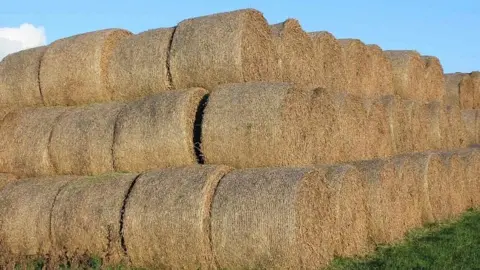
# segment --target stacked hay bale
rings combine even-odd
[[[279,57],[279,67],[281,75],[281,81],[292,83],[298,87],[303,88],[305,87],[312,88],[325,85],[323,70],[318,68],[318,64],[316,64],[314,43],[307,33],[303,30],[299,22],[293,19],[285,20],[287,21],[270,26],[273,36],[274,43]]]
[[[108,86],[114,100],[129,100],[168,90],[172,88],[168,64],[169,50],[175,28],[162,28],[151,30],[134,35],[121,41],[112,53],[107,72],[108,78]]]
[[[267,22],[261,13],[253,9],[245,9],[235,11],[188,19],[181,22],[176,27],[171,46],[168,66],[171,72],[173,89],[181,89],[191,87],[200,87],[211,89],[220,84],[227,83],[234,83],[254,81],[278,81],[280,77],[278,66],[278,58],[270,29]]]
[[[38,106],[43,104],[43,99],[39,81],[40,62],[46,50],[45,46],[34,48],[7,55],[0,63],[0,107],[7,107]]]
[[[467,147],[468,143],[467,139],[468,135],[465,124],[462,120],[462,115],[460,107],[456,106],[445,106],[440,112],[440,120],[442,139],[442,149],[454,149]]]
[[[345,91],[346,87],[346,80],[343,51],[342,47],[336,38],[331,33],[323,31],[324,32],[313,32],[309,33],[315,49],[315,62],[317,70],[320,74],[316,76],[323,76],[326,88],[335,91]]]
[[[215,268],[215,262],[212,247],[215,240],[209,237],[215,234],[215,228],[210,226],[211,220],[215,215],[211,210],[214,195],[220,192],[217,187],[218,183],[230,169],[224,166],[195,166],[182,168],[161,170],[142,174],[136,181],[126,201],[123,223],[121,230],[124,240],[124,247],[132,264],[136,266],[154,269],[160,268],[193,268],[210,269]]]
[[[393,74],[392,65],[388,58],[382,49],[377,45],[367,45],[367,50],[369,61],[370,66],[369,70],[371,73],[368,77],[370,78],[371,82],[370,86],[371,88],[368,92],[374,96],[389,95],[394,95],[393,78]]]
[[[395,101],[393,96],[384,96],[370,100],[368,105],[368,114],[366,120],[366,124],[363,131],[366,133],[365,139],[366,145],[366,150],[365,159],[382,158],[390,157],[395,154],[394,123],[394,117]]]
[[[459,106],[463,109],[473,109],[473,99],[474,87],[473,82],[469,74],[461,73],[453,73],[451,74],[445,74],[445,86],[444,105],[449,106]]]
[[[431,102],[427,103],[417,103],[413,106],[412,117],[413,147],[413,151],[418,152],[440,149],[442,148],[442,139],[441,118],[441,111],[443,107],[439,102]]]
[[[443,102],[445,91],[445,81],[443,73],[443,68],[438,58],[433,56],[422,56],[425,66],[425,87],[424,91],[426,91],[428,101],[434,101]]]
[[[413,152],[414,147],[413,124],[414,126],[413,113],[414,109],[417,105],[414,101],[397,98],[396,97],[395,101],[393,126],[394,134],[395,147],[396,153],[401,154],[409,153]]]
[[[472,146],[480,142],[476,139],[478,139],[478,134],[479,132],[477,128],[477,111],[479,110],[463,109],[465,110],[461,110],[462,122],[462,124],[465,128],[465,141],[466,146]]]
[[[107,86],[107,73],[108,67],[113,51],[120,41],[131,35],[131,33],[125,30],[115,29],[104,30],[86,33],[58,40],[49,45],[42,59],[40,70],[40,87],[43,94],[44,103],[48,106],[59,105],[71,105],[86,104],[96,102],[108,101],[112,99],[112,95]]]
[[[480,206],[480,197],[478,195],[480,191],[480,181],[478,176],[480,171],[480,148],[469,148],[468,150],[463,152],[462,158],[465,177],[466,183],[465,182],[466,189],[466,193],[464,194],[466,198],[466,203],[467,207],[472,207],[474,208]]]
[[[372,80],[371,76],[373,73],[371,69],[372,67],[369,62],[369,49],[363,42],[357,39],[338,39],[339,43],[341,44],[344,55],[344,60],[346,80],[346,89],[349,93],[360,96],[372,96]]]

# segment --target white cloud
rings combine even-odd
[[[46,44],[46,38],[45,31],[43,27],[36,27],[29,23],[25,23],[15,28],[6,27],[0,28],[0,60],[4,58],[6,55],[22,50],[44,45]]]

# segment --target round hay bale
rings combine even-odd
[[[363,160],[367,158],[367,141],[368,143],[367,135],[364,128],[367,126],[368,110],[369,105],[365,103],[366,99],[348,93],[343,100],[341,115],[341,129],[342,137],[340,154],[343,158],[343,161]]]
[[[466,141],[465,145],[470,146],[472,146],[478,143],[477,138],[477,133],[476,120],[477,110],[466,109],[462,110],[461,110],[463,126],[465,127],[466,134],[465,141]]]
[[[252,9],[244,9],[235,11],[188,19],[181,22],[177,25],[172,42],[170,51],[169,64],[174,89],[182,89],[192,87],[200,87],[211,89],[217,85],[227,83],[236,83],[254,81],[278,81],[280,77],[278,66],[278,58],[270,29],[266,20],[259,11]]]
[[[429,101],[425,89],[425,72],[424,63],[419,53],[415,51],[390,51],[388,50],[384,52],[392,64],[394,92],[402,98],[405,99],[421,101]]]
[[[381,48],[377,45],[367,45],[367,51],[369,59],[369,63],[370,67],[369,70],[371,73],[369,77],[372,83],[368,85],[372,88],[368,92],[374,95],[394,95],[393,78],[393,72],[391,63]]]
[[[365,158],[369,159],[389,157],[395,154],[394,127],[393,119],[394,117],[394,96],[383,96],[371,100],[368,106],[368,114],[366,118],[366,125],[364,129],[366,141],[366,153]]]
[[[279,67],[281,74],[281,81],[292,83],[300,88],[307,87],[311,88],[325,86],[325,83],[322,71],[315,62],[315,48],[312,40],[306,32],[302,28],[298,20],[292,19],[287,19],[286,21],[270,26],[270,28],[273,34],[273,39],[279,58]]]
[[[361,96],[373,96],[372,89],[373,81],[371,77],[372,73],[371,66],[369,62],[369,49],[363,42],[357,39],[340,39],[338,40],[342,47],[344,54],[344,60],[346,79],[346,84],[344,87],[350,94]]]
[[[469,74],[461,73],[454,73],[450,74],[445,74],[445,83],[444,106],[459,106],[463,109],[473,109],[474,93],[474,86],[473,81]]]
[[[413,152],[414,139],[413,132],[413,109],[417,106],[415,102],[410,100],[405,100],[401,98],[395,97],[394,119],[393,124],[394,136],[396,153],[400,154],[405,153],[409,153]]]
[[[183,166],[197,163],[196,155],[194,149],[194,125],[197,108],[207,92],[199,87],[186,90],[166,92],[154,95],[128,104],[127,108],[119,115],[115,129],[115,137],[113,147],[114,165],[115,171],[143,171],[158,168]]]
[[[475,147],[474,148],[470,148],[464,153],[463,158],[464,165],[465,171],[465,176],[466,184],[465,182],[466,189],[467,207],[479,208],[480,204],[480,196],[477,195],[480,194],[480,179],[478,176],[480,173],[480,149]]]
[[[59,117],[65,112],[65,108],[56,107],[29,108],[13,111],[6,115],[0,128],[0,167],[2,172],[7,172],[15,174],[21,177],[30,177],[55,174],[55,170],[50,158],[48,147],[52,130]]]
[[[403,220],[398,217],[402,217],[402,211],[401,198],[405,192],[405,187],[399,188],[398,180],[399,170],[394,163],[387,160],[377,159],[373,160],[358,161],[350,163],[360,171],[362,181],[366,184],[366,202],[368,226],[370,243],[368,244],[372,247],[379,244],[391,243],[399,240],[403,238],[404,230]]]
[[[107,71],[109,62],[114,49],[120,41],[131,35],[129,31],[118,29],[107,29],[82,34],[58,40],[49,45],[43,57],[40,69],[40,87],[42,91],[45,105],[49,106],[58,105],[70,105],[87,104],[97,102],[108,101],[112,99],[112,93],[108,90],[107,83]]]
[[[413,114],[413,123],[412,127],[413,135],[413,150],[416,152],[422,152],[424,151],[442,149],[442,141],[441,118],[440,114],[443,107],[439,102],[430,102],[428,103],[416,103],[413,109],[412,116]]]
[[[51,240],[56,260],[73,262],[81,258],[101,257],[104,264],[118,264],[125,260],[125,255],[121,244],[120,223],[122,219],[121,215],[124,201],[137,174],[113,174],[93,177],[79,177],[77,181],[70,182],[63,187],[58,194],[51,212]]]
[[[476,71],[469,74],[472,81],[473,89],[473,108],[476,109],[480,109],[480,72]]]
[[[224,164],[240,168],[312,164],[313,157],[312,150],[312,138],[309,134],[309,115],[312,91],[301,91],[286,83],[252,82],[254,83],[230,84],[223,85],[214,89],[211,94],[204,114],[202,130],[202,148],[206,164]]]
[[[10,262],[18,262],[27,257],[48,257],[52,252],[52,245],[50,236],[50,214],[58,193],[64,185],[76,178],[71,176],[66,177],[43,178],[33,179],[22,179],[9,184],[0,190],[0,241],[1,245],[0,260]]]
[[[442,145],[442,149],[450,149],[463,148],[468,146],[467,137],[467,132],[466,127],[462,120],[462,116],[461,109],[457,106],[446,106],[441,113],[441,123]]]
[[[0,106],[14,106],[18,107],[43,105],[43,100],[39,80],[40,63],[46,47],[42,46],[10,54],[3,59],[0,63]]]
[[[309,33],[313,43],[316,55],[315,60],[319,74],[316,76],[322,77],[326,88],[335,91],[344,91],[346,87],[346,78],[343,52],[342,47],[335,37],[331,33],[323,31],[324,32],[313,32]]]
[[[153,269],[163,268],[172,269],[184,268],[189,269],[214,269],[215,265],[212,248],[210,220],[213,216],[211,208],[218,182],[231,170],[224,166],[192,166],[183,168],[167,169],[143,174],[138,178],[126,200],[125,212],[123,223],[123,234],[127,253],[133,265]]]
[[[168,65],[169,46],[173,36],[174,28],[159,28],[137,34],[123,40],[116,47],[112,53],[108,68],[108,86],[112,95],[112,100],[129,100],[172,89],[169,76]]]
[[[425,87],[424,91],[426,91],[428,101],[434,101],[443,102],[445,91],[445,86],[444,71],[442,65],[440,61],[437,57],[433,56],[422,56],[425,66]]]
[[[49,147],[50,158],[57,174],[88,175],[95,175],[114,171],[113,165],[112,148],[114,137],[115,124],[120,111],[126,106],[116,103],[109,103],[105,104],[95,104],[84,107],[73,108],[61,116],[56,123],[52,132]]]
[[[469,202],[467,188],[467,178],[465,168],[466,164],[463,158],[465,149],[457,149],[451,152],[450,165],[450,173],[447,179],[449,187],[450,193],[451,208],[451,212],[453,216],[458,216],[468,209]]]
[[[337,238],[338,229],[334,227],[335,219],[330,208],[325,174],[314,169],[302,168],[284,168],[264,168],[237,170],[226,175],[221,181],[217,188],[212,206],[212,219],[211,223],[213,252],[219,268],[224,269],[292,269],[296,268],[309,269],[317,269],[328,264],[333,258],[335,247],[332,241]]]

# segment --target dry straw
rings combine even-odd
[[[478,136],[477,123],[476,125],[477,117],[477,111],[479,110],[475,110],[463,109],[465,110],[461,110],[462,118],[462,123],[465,128],[465,145],[467,146],[471,146],[476,144],[480,142],[477,141]]]
[[[216,87],[210,96],[204,115],[202,131],[202,148],[206,163],[211,164],[224,164],[240,168],[271,166],[312,164],[311,136],[309,136],[309,105],[313,91],[302,91],[286,83],[272,83],[258,82],[256,83],[229,84]]]
[[[4,188],[4,187],[12,182],[16,181],[19,178],[15,175],[6,173],[0,173],[0,190]]]
[[[340,39],[338,40],[342,47],[344,54],[344,60],[346,80],[347,80],[345,88],[349,93],[360,96],[370,96],[375,94],[371,92],[374,83],[371,77],[372,73],[371,66],[369,62],[369,49],[363,42],[357,39]]]
[[[174,91],[156,94],[128,104],[127,108],[119,115],[115,129],[115,138],[113,148],[115,171],[142,171],[157,168],[182,166],[196,163],[196,157],[194,149],[193,132],[196,112],[202,99],[207,92],[199,87],[186,90]]]
[[[40,65],[41,59],[47,47],[43,46],[41,47],[34,48],[7,55],[0,63],[0,107],[13,106],[17,107],[43,105],[43,101],[42,94],[40,89],[39,76]]]
[[[278,58],[270,29],[266,20],[260,12],[253,9],[245,9],[235,11],[188,19],[179,23],[175,31],[170,52],[169,64],[174,88],[179,89],[191,87],[202,87],[210,89],[217,85],[225,83],[235,83],[253,81],[275,81],[279,80]]]
[[[137,174],[113,174],[94,177],[80,177],[75,181],[68,183],[58,194],[51,212],[51,240],[56,260],[74,262],[80,258],[100,257],[105,264],[118,264],[124,259],[124,251],[121,245],[120,225],[123,202],[133,181]]]
[[[211,227],[212,231],[212,242],[215,258],[219,268],[224,269],[317,269],[329,263],[333,257],[335,248],[332,241],[337,231],[335,227],[335,219],[328,213],[330,208],[325,175],[314,169],[292,168],[259,168],[234,171],[224,177],[217,188],[213,202]]]
[[[351,94],[347,94],[343,101],[341,115],[342,122],[341,123],[342,136],[340,142],[341,146],[340,153],[343,157],[343,161],[347,161],[362,160],[367,158],[367,141],[368,143],[367,134],[364,129],[367,125],[368,113],[368,104],[365,103],[366,99]]]
[[[393,74],[392,65],[388,58],[381,48],[377,45],[367,45],[367,51],[369,59],[368,59],[370,67],[369,70],[371,73],[369,77],[372,83],[368,85],[372,88],[368,92],[375,96],[376,95],[394,95],[393,78]]]
[[[171,88],[169,79],[168,62],[169,49],[170,43],[173,37],[174,28],[159,28],[140,33],[132,36],[121,41],[114,50],[108,68],[108,86],[113,96],[113,100],[129,100],[168,90]]]
[[[412,114],[413,116],[412,126],[413,136],[413,148],[415,152],[420,152],[430,150],[442,149],[442,145],[441,112],[443,106],[438,102],[430,102],[428,103],[415,103]]]
[[[0,239],[1,247],[0,258],[1,264],[10,263],[20,262],[23,258],[30,257],[47,257],[52,251],[52,245],[50,235],[50,214],[59,190],[74,177],[57,177],[53,178],[25,179],[16,181],[6,186],[0,190]]]
[[[107,101],[112,99],[112,94],[107,88],[107,71],[109,62],[114,49],[120,41],[131,35],[128,31],[117,29],[108,29],[78,35],[58,40],[49,45],[42,60],[40,71],[40,84],[44,99],[45,105],[69,105],[86,104],[94,102]]]
[[[480,72],[478,71],[473,71],[475,72],[471,72],[470,75],[472,81],[473,89],[473,100],[474,100],[473,104],[473,108],[476,109],[480,109]]]
[[[480,148],[470,148],[464,152],[462,158],[463,158],[465,173],[465,182],[466,191],[465,196],[467,200],[467,207],[479,208],[480,204],[480,196],[477,195],[480,193],[480,179],[478,176],[480,173]]]
[[[445,90],[445,82],[442,64],[438,58],[433,56],[422,56],[425,66],[425,87],[424,91],[426,91],[428,101],[435,101],[442,102],[444,98]]]
[[[72,108],[58,119],[54,127],[51,136],[49,147],[50,158],[57,174],[92,175],[110,172],[114,170],[113,166],[112,147],[114,136],[115,123],[118,115],[124,106],[123,104],[111,103],[95,104],[84,107]]]
[[[416,102],[410,100],[406,100],[396,97],[395,100],[395,104],[393,122],[394,137],[396,153],[400,154],[413,152],[414,137],[413,136],[413,111],[416,106]]]
[[[424,63],[419,53],[415,51],[386,51],[384,52],[392,64],[394,93],[404,99],[423,101],[428,101],[427,95],[425,89],[425,72]]]
[[[454,216],[458,216],[471,207],[470,186],[469,174],[467,166],[471,165],[469,161],[471,153],[471,148],[465,148],[463,149],[457,149],[452,151],[450,160],[451,172],[448,179],[447,178],[448,183],[451,187],[451,192],[450,197],[452,202],[452,206],[451,211]]]
[[[299,87],[311,87],[324,86],[325,84],[324,78],[322,73],[323,69],[319,69],[315,57],[315,49],[313,41],[303,29],[298,21],[294,19],[287,19],[286,21],[270,26],[273,34],[273,39],[279,58],[279,65],[282,81],[292,83]]]
[[[441,112],[441,118],[440,123],[442,138],[442,149],[450,149],[463,148],[468,146],[467,137],[467,132],[465,124],[462,120],[462,116],[461,109],[457,106],[445,106]]]
[[[459,106],[463,109],[472,109],[473,105],[474,97],[473,98],[474,90],[474,86],[473,81],[469,74],[461,73],[453,73],[449,74],[444,74],[445,86],[444,105],[449,106]]]
[[[165,268],[170,269],[215,269],[215,264],[212,252],[211,234],[210,230],[211,206],[218,182],[230,169],[224,166],[193,166],[188,167],[149,172],[140,176],[136,182],[127,200],[125,210],[124,227],[123,231],[127,253],[133,265],[153,269]],[[246,251],[235,255],[246,254]]]
[[[342,47],[336,38],[329,32],[321,31],[323,32],[313,32],[309,33],[313,43],[315,51],[315,62],[317,70],[319,73],[319,77],[323,76],[323,80],[326,88],[335,91],[344,91],[346,88],[346,80],[343,51]]]
[[[51,133],[55,123],[65,110],[64,108],[55,107],[53,108],[29,108],[13,111],[6,115],[0,128],[0,143],[1,147],[0,156],[0,165],[1,171],[15,174],[21,177],[30,176],[52,175],[56,172],[50,160],[48,148]]]
[[[364,128],[366,143],[366,153],[364,158],[368,159],[389,157],[395,154],[394,127],[394,115],[395,103],[393,96],[383,96],[381,97],[369,100],[368,109],[368,114],[366,120],[366,124]]]

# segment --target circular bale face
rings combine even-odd
[[[43,95],[44,101],[46,106],[63,105],[74,105],[85,104],[108,101],[112,100],[112,94],[107,88],[107,73],[108,65],[113,51],[120,41],[130,36],[130,32],[119,29],[107,29],[82,34],[58,40],[49,45],[42,59],[40,70],[40,85]]]
[[[49,152],[51,160],[57,174],[86,175],[93,175],[112,172],[114,171],[113,165],[112,146],[114,139],[114,130],[116,121],[120,111],[126,106],[118,103],[103,103],[80,107],[71,108],[57,120],[50,137]]]
[[[371,73],[369,76],[371,81],[372,82],[368,85],[372,88],[368,92],[372,93],[372,96],[394,95],[393,78],[393,74],[392,65],[388,58],[381,48],[377,45],[367,45],[367,49],[368,61],[370,67],[369,69]]]
[[[364,43],[357,39],[338,39],[339,42],[343,49],[344,57],[345,72],[347,80],[345,89],[351,94],[359,96],[372,96],[373,83],[371,66],[369,62],[368,47]]]
[[[5,116],[0,131],[0,143],[1,147],[0,156],[0,166],[4,172],[9,172],[17,175],[20,177],[29,177],[55,174],[55,170],[50,160],[48,148],[50,135],[57,120],[67,109],[59,107],[45,108],[28,108],[13,111]]]
[[[43,105],[43,99],[40,87],[39,78],[40,63],[47,47],[42,46],[13,53],[5,57],[0,63],[0,106],[4,107],[6,106],[11,107],[39,106]]]
[[[422,56],[425,66],[425,87],[424,91],[426,91],[428,101],[436,101],[441,103],[443,101],[445,92],[445,84],[444,73],[442,65],[440,61],[437,57],[431,56]]]
[[[216,190],[212,208],[212,242],[215,259],[219,268],[274,269],[302,268],[313,269],[325,266],[333,257],[334,252],[333,241],[336,237],[337,228],[334,227],[335,222],[328,204],[327,188],[324,174],[314,169],[290,168],[258,168],[233,171],[223,178]]]
[[[316,55],[315,60],[319,74],[323,74],[323,79],[325,87],[334,91],[344,91],[346,86],[346,78],[344,60],[342,47],[336,38],[328,32],[322,31],[324,32],[313,32],[309,33],[313,43]]]
[[[112,100],[129,100],[172,89],[169,76],[168,65],[168,58],[171,40],[172,40],[175,28],[160,28],[143,32],[125,39],[121,41],[112,53],[107,72],[108,78],[108,86],[113,96]]]
[[[114,166],[116,171],[143,171],[157,168],[174,167],[196,164],[197,160],[194,148],[194,126],[197,110],[207,92],[199,87],[186,90],[165,92],[150,96],[134,102],[129,103],[119,116],[115,128],[115,137],[113,146]]]
[[[213,269],[215,265],[211,248],[210,231],[211,205],[216,187],[220,180],[230,169],[224,166],[193,166],[184,168],[166,169],[144,173],[137,179],[126,201],[123,223],[124,248],[133,266],[155,269],[161,268],[174,269],[184,268],[191,269]]]
[[[413,109],[417,106],[414,101],[406,100],[396,97],[395,102],[393,127],[396,153],[400,154],[413,152],[414,147],[413,124]]]
[[[61,189],[56,198],[51,215],[51,239],[56,261],[74,262],[80,258],[100,257],[105,265],[121,263],[124,258],[124,251],[121,246],[120,223],[122,219],[121,214],[124,201],[137,174],[111,174],[92,177],[80,177],[75,181],[70,182]]]
[[[279,66],[281,74],[281,81],[292,83],[298,87],[302,88],[307,87],[313,88],[323,86],[325,85],[322,70],[317,68],[319,66],[315,64],[315,53],[313,41],[303,29],[298,21],[294,19],[288,19],[281,23],[269,26],[273,34],[273,39],[279,58]]]
[[[235,11],[188,19],[181,22],[176,27],[170,51],[169,65],[174,89],[181,89],[191,87],[200,87],[211,89],[218,85],[226,83],[236,83],[254,81],[277,81],[281,78],[278,66],[278,58],[267,21],[260,12],[253,9],[245,9]]]

